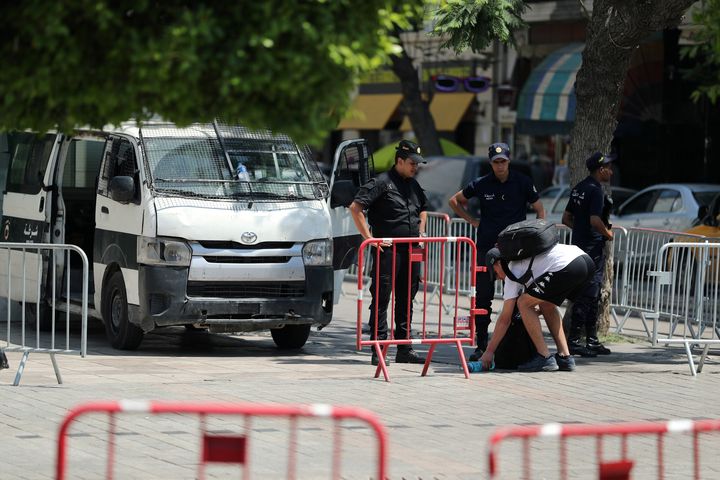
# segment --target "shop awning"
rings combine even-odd
[[[462,92],[458,93],[437,93],[436,91],[430,104],[430,112],[435,122],[437,131],[454,131],[470,105],[476,95],[473,93]],[[405,117],[400,127],[400,131],[408,131],[412,129],[409,119]]]
[[[521,91],[518,102],[516,132],[521,134],[540,135],[565,134],[569,133],[575,119],[575,112],[576,100],[574,87],[577,72],[582,64],[582,51],[585,45],[576,43],[564,47],[551,53],[532,72]]]
[[[402,94],[360,94],[354,100],[344,119],[343,119],[336,129],[379,130],[383,129],[399,105],[402,99]]]

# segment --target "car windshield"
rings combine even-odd
[[[720,191],[720,189],[716,191],[693,191],[693,196],[697,202],[699,206],[709,206],[712,202],[714,198]]]
[[[429,204],[429,210],[434,211],[449,212],[448,200],[453,195],[461,188],[467,163],[466,159],[445,158],[447,159],[430,159],[427,164],[421,165],[415,178],[425,191]]]
[[[613,203],[612,213],[616,213],[620,205],[621,205],[628,199],[637,192],[635,190],[627,189],[623,189],[613,188],[611,191],[611,195]]]
[[[195,124],[185,128],[180,128],[165,124],[160,126],[144,126],[141,131],[142,144],[153,189],[160,194],[221,199],[276,200],[297,200],[325,198],[327,191],[327,185],[315,163],[307,161],[307,152],[302,152],[289,137],[268,132],[255,132],[241,127],[207,124]]]

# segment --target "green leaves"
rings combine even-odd
[[[508,43],[513,43],[513,32],[525,26],[521,18],[528,5],[522,0],[447,0],[438,8],[437,15],[438,20],[432,33],[438,36],[448,36],[442,47],[454,49],[458,53],[468,48],[475,52],[481,52],[495,39]]]
[[[49,3],[36,0],[0,3],[0,16],[8,20],[0,33],[0,51],[4,62],[0,72],[0,129],[69,130],[81,125],[100,127],[134,118],[141,120],[156,115],[183,124],[220,117],[256,128],[267,128],[288,133],[300,141],[320,142],[345,113],[358,76],[383,64],[398,46],[390,34],[394,25],[408,27],[408,15],[423,2],[383,0],[350,1],[280,0],[226,2],[215,0],[192,2],[169,0],[164,2],[91,0]]]
[[[702,27],[693,33],[692,40],[697,43],[683,48],[681,52],[683,56],[694,60],[693,67],[683,73],[690,80],[697,82],[698,86],[691,96],[692,100],[697,102],[705,98],[715,105],[720,99],[720,0],[706,0],[697,6],[694,16],[694,21]]]

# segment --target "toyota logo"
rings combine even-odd
[[[241,238],[242,243],[247,244],[251,244],[256,242],[257,240],[257,235],[253,232],[246,232],[242,233]]]

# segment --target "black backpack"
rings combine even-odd
[[[497,245],[501,255],[501,265],[508,278],[524,285],[530,278],[532,274],[531,269],[535,256],[549,250],[557,244],[560,239],[555,225],[543,219],[534,219],[518,222],[510,225],[500,232],[498,236]],[[512,274],[507,266],[509,261],[526,259],[531,258],[528,268],[524,274],[519,278]]]
[[[503,369],[517,369],[517,366],[528,361],[538,352],[535,347],[524,326],[520,313],[516,307],[513,312],[512,318],[504,337],[499,344],[494,354],[494,360],[496,368]]]

